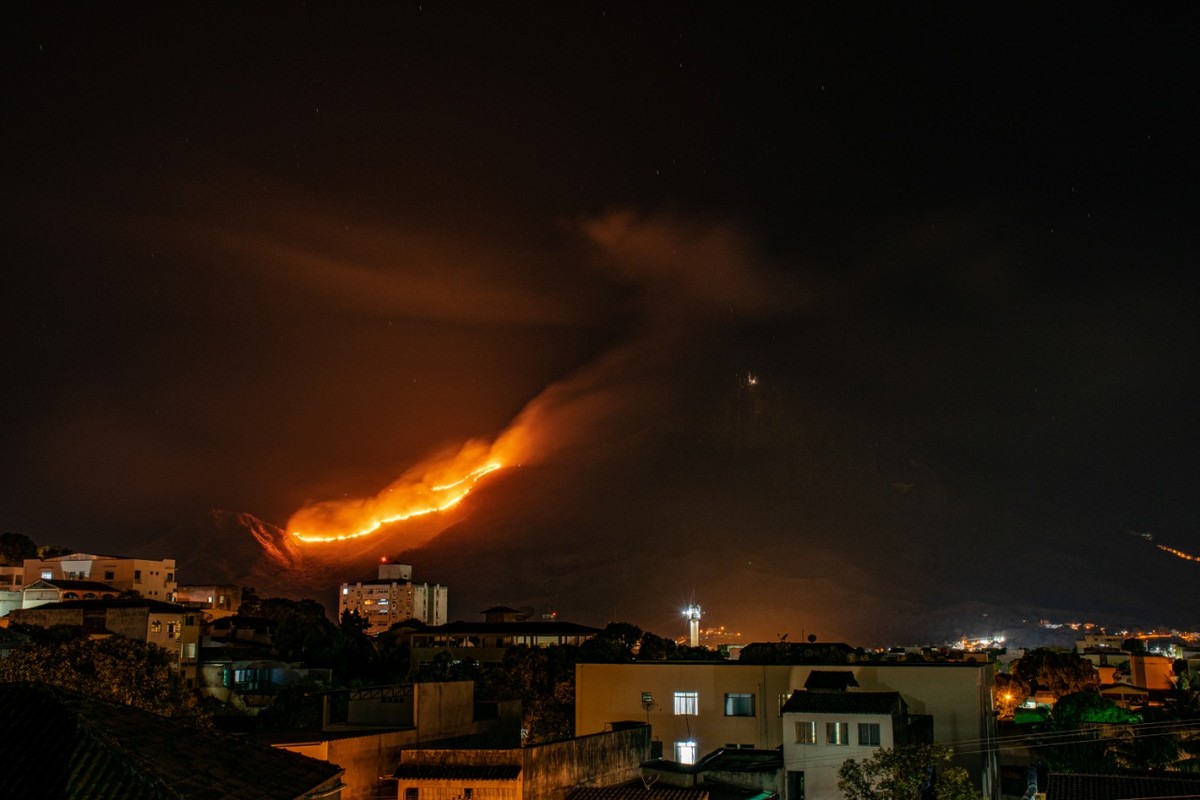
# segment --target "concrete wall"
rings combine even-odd
[[[640,764],[649,758],[650,746],[650,730],[648,725],[625,729],[526,748],[520,751],[524,757],[522,767],[524,800],[562,800],[570,790],[581,787],[617,785],[637,778],[640,774]]]

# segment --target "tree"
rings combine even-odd
[[[571,738],[574,734],[575,664],[579,661],[580,649],[568,646],[535,647],[519,646],[509,648],[504,658],[501,683],[496,689],[499,699],[519,699],[522,704],[522,726],[523,744],[530,745]]]
[[[153,644],[117,636],[95,641],[77,633],[68,637],[65,631],[58,630],[0,660],[0,682],[28,681],[47,684],[174,718],[188,718],[205,724],[207,719],[194,692],[185,687],[179,674],[170,667],[170,656],[167,651]]]
[[[638,661],[659,661],[672,659],[678,648],[677,642],[657,635],[647,631],[641,637],[638,649]]]
[[[26,558],[37,558],[38,548],[29,537],[19,533],[5,532],[0,535],[0,566],[21,566]]]
[[[1049,691],[1056,699],[1084,691],[1096,691],[1099,687],[1099,675],[1091,662],[1074,653],[1066,653],[1043,649],[1037,649],[1025,654],[1012,665],[1011,674],[1013,678],[1028,688],[1030,694],[1039,690]]]
[[[838,770],[839,779],[838,786],[846,800],[917,800],[928,797],[935,797],[939,800],[981,800],[981,795],[970,783],[966,770],[960,767],[949,766],[951,749],[938,745],[918,745],[877,750],[871,758],[860,761],[853,759],[847,760]]]
[[[1030,695],[1029,687],[1017,680],[1009,674],[999,673],[995,675],[993,690],[993,707],[1000,718],[1011,719],[1014,715],[1016,709],[1020,707]]]
[[[581,646],[581,660],[591,663],[627,663],[634,661],[634,651],[643,635],[640,628],[632,624],[620,622],[610,622],[601,632]]]

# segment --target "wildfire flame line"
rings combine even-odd
[[[1185,560],[1200,562],[1200,557],[1196,556],[1162,544],[1158,544],[1157,547],[1161,550]]]
[[[306,532],[298,529],[292,530],[291,535],[300,542],[315,543],[351,540],[370,535],[384,525],[403,521],[444,511],[458,504],[471,492],[477,482],[488,474],[502,468],[502,464],[497,461],[492,461],[471,470],[458,479],[429,486],[404,487],[410,496],[414,496],[415,507],[408,505],[403,511],[387,514],[368,514],[360,519],[361,527],[346,533],[327,534]],[[441,494],[452,493],[447,497],[424,497],[424,492]],[[392,486],[385,490],[384,495],[391,493],[398,487]]]

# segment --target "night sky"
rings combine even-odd
[[[983,6],[654,4],[421,2],[317,8],[283,5],[7,4],[0,15],[3,45],[3,385],[0,414],[0,529],[99,551],[119,551],[213,507],[248,512],[281,526],[304,502],[373,494],[429,454],[474,438],[491,441],[547,389],[567,396],[537,455],[548,463],[611,450],[657,424],[738,395],[751,374],[781,407],[830,409],[902,445],[954,486],[977,486],[1088,518],[1103,530],[1152,532],[1162,542],[1197,553],[1197,200],[1197,18],[1174,7],[1014,4]],[[713,490],[694,469],[687,484],[698,501]],[[621,468],[634,477],[650,460],[632,459]]]

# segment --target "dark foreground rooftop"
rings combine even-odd
[[[173,720],[126,706],[107,703],[67,691],[36,684],[0,684],[0,741],[5,741],[5,758],[0,777],[7,796],[16,797],[146,800],[295,800],[337,789],[343,770],[336,765],[196,727],[188,722]]]

